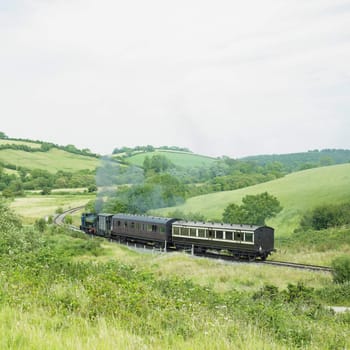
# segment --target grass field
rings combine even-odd
[[[134,165],[142,166],[145,156],[151,157],[155,155],[162,155],[167,157],[170,161],[176,165],[184,167],[208,166],[209,166],[217,160],[214,158],[183,152],[164,150],[158,150],[154,152],[140,153],[125,159]]]
[[[6,150],[0,150],[0,161],[2,162],[25,167],[31,169],[43,169],[53,173],[59,170],[70,171],[76,171],[86,169],[95,169],[99,164],[99,160],[95,158],[80,155],[67,152],[54,148],[46,152],[28,152],[10,149]]]
[[[322,272],[311,272],[306,270],[302,270],[257,264],[245,263],[229,263],[225,261],[192,256],[183,252],[167,253],[163,253],[138,250],[134,251],[132,245],[129,247],[105,241],[103,246],[109,254],[92,259],[95,261],[107,261],[111,258],[116,259],[135,266],[139,268],[146,266],[152,270],[157,276],[165,278],[171,276],[185,277],[192,280],[193,282],[202,286],[210,286],[217,292],[221,293],[228,292],[232,290],[247,291],[253,291],[262,287],[267,284],[273,284],[283,289],[287,287],[288,283],[296,283],[300,282],[311,287],[317,288],[321,288],[330,283],[332,278],[331,274]],[[82,259],[90,260],[92,257],[83,257]]]
[[[62,195],[53,195],[43,196],[39,194],[25,197],[17,198],[12,202],[10,206],[16,213],[20,215],[22,219],[24,224],[33,224],[36,219],[55,215],[56,211],[60,208],[64,210],[85,205],[89,201],[94,198],[94,195],[86,194]]]

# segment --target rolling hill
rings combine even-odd
[[[276,236],[289,236],[298,225],[300,219],[304,212],[324,203],[338,203],[350,200],[350,164],[342,164],[333,166],[311,169],[293,173],[279,179],[233,191],[226,191],[199,196],[188,199],[185,204],[172,208],[165,208],[152,212],[161,215],[168,215],[168,213],[178,209],[184,212],[199,212],[203,214],[211,220],[221,220],[222,214],[225,208],[228,204],[233,202],[239,204],[242,198],[246,195],[252,195],[267,191],[278,198],[284,208],[278,216],[266,223],[276,228]]]
[[[184,167],[209,166],[215,163],[216,159],[208,156],[200,155],[187,152],[158,149],[152,152],[141,152],[133,155],[129,157],[124,158],[127,162],[141,167],[146,156],[151,157],[157,155],[161,155],[166,157],[173,163],[178,166]]]
[[[29,169],[42,169],[54,173],[60,170],[73,172],[85,169],[92,170],[96,168],[99,164],[99,159],[95,156],[76,153],[67,151],[63,147],[51,145],[47,150],[41,150],[43,143],[28,140],[6,139],[0,139],[0,162],[5,168],[14,170],[19,167],[23,167]],[[80,152],[73,145],[73,151]]]
[[[45,152],[24,152],[26,151],[8,149],[4,150],[0,150],[0,161],[6,164],[10,164],[23,167],[30,169],[42,169],[53,173],[59,170],[70,171],[76,171],[86,169],[92,170],[98,166],[99,160],[96,158],[70,153],[56,148],[53,148]]]

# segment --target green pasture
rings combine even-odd
[[[20,141],[8,139],[0,139],[0,145],[22,145],[27,146],[31,148],[39,148],[42,146],[40,145],[42,144],[33,142],[25,141]]]
[[[148,152],[136,154],[130,157],[126,158],[129,162],[138,166],[142,166],[144,160],[146,156],[151,157],[155,155],[160,155],[165,156],[173,163],[178,166],[187,167],[209,166],[215,163],[216,159],[214,158],[194,154],[190,153],[175,151],[163,150],[158,150],[154,152]]]
[[[11,169],[5,168],[3,169],[4,173],[11,175],[14,175],[19,176],[19,175],[18,171]]]
[[[71,153],[55,148],[51,148],[48,152],[28,152],[17,150],[8,149],[4,150],[0,150],[0,162],[7,163],[32,169],[43,169],[53,173],[59,170],[69,171],[73,172],[85,169],[95,169],[99,164],[99,160],[95,158]]]
[[[94,195],[86,194],[53,195],[43,196],[39,194],[37,195],[33,195],[25,197],[16,198],[9,206],[22,218],[23,223],[28,224],[32,224],[39,218],[43,218],[49,216],[54,216],[57,210],[60,209],[65,210],[85,205],[91,200],[94,199]]]
[[[343,164],[334,166],[311,169],[290,174],[282,178],[268,182],[233,191],[226,191],[199,196],[188,199],[184,204],[173,208],[167,208],[155,211],[157,214],[161,214],[167,216],[169,212],[178,209],[184,212],[199,212],[203,214],[210,220],[216,221],[217,220],[221,221],[223,211],[229,203],[235,203],[239,204],[244,196],[258,194],[266,191],[271,194],[277,197],[284,209],[275,217],[266,223],[276,228],[276,237],[285,237],[291,234],[298,225],[300,219],[304,212],[322,204],[343,202],[350,200],[350,164]]]

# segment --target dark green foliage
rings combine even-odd
[[[40,195],[47,195],[51,194],[51,189],[48,187],[44,187],[40,193],[42,194]]]
[[[271,195],[266,192],[256,195],[246,195],[242,200],[242,206],[233,203],[228,205],[225,209],[223,215],[223,221],[229,223],[239,223],[259,225],[264,225],[266,219],[273,217],[282,210],[282,208],[277,198]]]
[[[152,174],[150,175],[157,174],[167,171],[168,169],[173,168],[175,167],[173,163],[165,156],[156,154],[150,158],[146,156],[143,163],[143,167],[146,174]]]
[[[342,256],[344,257],[339,257],[335,259],[332,261],[333,275],[333,279],[335,283],[341,283],[350,282],[350,257],[348,256]]]
[[[198,212],[187,212],[185,213],[178,209],[177,210],[171,211],[168,214],[168,216],[172,218],[176,218],[185,220],[190,221],[204,222],[207,221],[207,218],[202,214]]]
[[[347,244],[350,245],[350,228],[332,228],[325,230],[316,230],[299,228],[291,236],[283,238],[283,242],[281,242],[285,248],[289,250],[293,249],[295,250],[299,250],[302,241],[303,246],[307,246],[310,250],[318,252],[324,252],[330,250],[336,250]],[[277,242],[280,240],[277,236]]]
[[[346,306],[350,307],[350,282],[345,282],[341,283],[336,283],[332,285],[327,286],[324,288],[316,291],[316,295],[327,305],[335,305]]]
[[[8,164],[4,165],[0,165],[0,191],[5,191],[4,196],[9,197],[19,196],[23,195],[25,190],[41,190],[43,194],[49,194],[52,189],[57,188],[68,188],[87,187],[96,188],[94,171],[90,170],[81,170],[73,173],[64,171],[59,171],[55,174],[49,173],[48,171],[41,169],[28,169],[21,167],[12,166]],[[4,167],[19,171],[19,176],[12,174],[10,175],[4,172]]]
[[[136,185],[129,187],[119,187],[117,192],[110,197],[109,202],[105,205],[103,205],[103,210],[110,212],[124,212],[138,214],[146,213],[149,210],[159,208],[172,206],[183,203],[185,194],[185,187],[181,184],[179,180],[169,174],[159,174],[148,178],[144,184]],[[95,205],[99,207],[100,202]]]
[[[248,160],[256,162],[259,166],[265,166],[274,162],[278,162],[281,166],[283,171],[289,173],[294,171],[303,170],[315,167],[326,166],[334,164],[338,164],[347,163],[350,161],[350,150],[334,149],[326,149],[322,150],[314,150],[307,152],[302,153],[267,155],[263,155],[247,157],[241,160]]]
[[[300,230],[312,229],[317,230],[321,230],[333,227],[339,227],[345,225],[350,224],[350,203],[342,203],[340,204],[332,204],[324,205],[314,208],[312,211],[305,213],[301,220],[300,225]]]
[[[88,192],[91,193],[98,191],[97,190],[97,186],[94,184],[90,185],[88,188]]]
[[[41,218],[35,221],[35,227],[38,231],[42,233],[43,232],[45,231],[47,225],[45,219]]]
[[[5,138],[10,141],[19,141],[35,143],[40,145],[40,147],[31,147],[27,145],[23,144],[18,144],[12,143],[0,145],[0,150],[5,149],[18,150],[26,152],[48,152],[51,148],[55,148],[63,150],[67,152],[91,157],[99,158],[100,156],[96,154],[91,152],[89,149],[85,149],[81,150],[72,145],[61,146],[59,145],[47,142],[29,140],[27,139],[21,139],[4,137],[0,137],[0,138]]]
[[[248,212],[244,206],[240,206],[234,203],[230,203],[225,209],[223,215],[223,222],[230,223],[243,224],[248,223],[249,219]]]

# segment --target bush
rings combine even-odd
[[[302,218],[300,224],[300,229],[307,229],[311,228],[316,230],[320,230],[325,229],[332,227],[339,227],[350,223],[350,203],[343,203],[336,205],[323,205],[315,208],[311,211],[306,213]]]
[[[349,282],[350,280],[350,257],[346,256],[342,256],[344,257],[339,257],[335,259],[332,261],[333,275],[333,281],[336,283],[342,283]]]
[[[46,228],[47,224],[46,225],[46,220],[44,218],[40,218],[35,221],[35,225],[34,225],[36,229],[40,232],[44,232]]]

